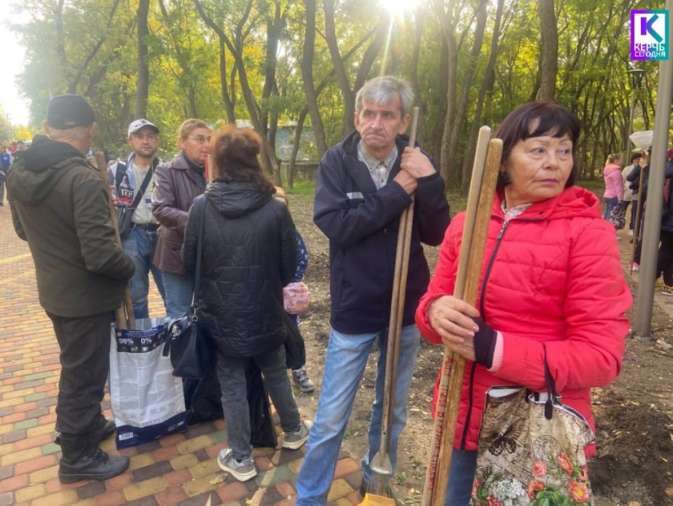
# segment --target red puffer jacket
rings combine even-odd
[[[533,204],[517,217],[505,224],[500,197],[495,198],[489,228],[481,281],[483,304],[482,316],[489,325],[503,334],[502,361],[496,370],[488,370],[482,365],[470,362],[466,365],[454,447],[476,450],[487,390],[496,385],[518,385],[536,391],[545,391],[544,370],[544,352],[562,401],[584,414],[593,428],[590,388],[606,385],[615,379],[620,370],[629,324],[625,315],[633,300],[623,275],[614,230],[599,214],[599,201],[595,195],[579,187],[569,187],[558,197]],[[453,293],[465,214],[459,214],[451,223],[445,235],[435,273],[417,309],[416,320],[421,332],[430,342],[441,343],[441,338],[430,326],[427,316],[428,305],[440,296]]]

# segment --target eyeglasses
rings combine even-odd
[[[196,136],[191,136],[188,138],[200,144],[209,143],[211,139],[210,136],[198,135],[194,135]]]

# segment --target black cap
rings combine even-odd
[[[73,94],[65,94],[67,95],[56,96],[51,98],[48,105],[47,116],[47,124],[51,127],[64,130],[80,126],[90,126],[95,120],[95,115],[93,110],[86,100],[81,96]]]

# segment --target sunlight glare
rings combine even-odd
[[[414,10],[419,4],[419,0],[381,0],[382,5],[391,15],[396,16],[401,16]]]

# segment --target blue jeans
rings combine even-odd
[[[451,468],[445,501],[445,506],[469,506],[471,495],[476,469],[477,459],[477,452],[455,449],[453,449],[452,455]]]
[[[190,276],[181,275],[165,271],[161,272],[165,295],[165,304],[168,317],[172,319],[179,318],[186,315],[189,311],[191,306],[193,293],[193,282]]]
[[[135,319],[149,318],[148,302],[149,280],[149,272],[151,271],[156,285],[163,299],[165,299],[161,272],[152,264],[152,260],[157,240],[157,230],[149,230],[133,226],[127,238],[123,242],[123,249],[133,260],[135,267],[135,272],[129,283]]]
[[[325,363],[321,394],[314,424],[311,429],[304,461],[296,482],[297,496],[297,506],[324,505],[332,480],[341,444],[352,410],[353,402],[364,372],[368,357],[376,341],[380,351],[377,370],[376,397],[373,406],[368,439],[369,448],[363,459],[363,479],[368,480],[371,473],[369,465],[379,448],[382,412],[387,330],[365,334],[342,334],[332,328]],[[408,394],[420,343],[419,331],[414,324],[402,328],[391,428],[390,459],[395,467],[398,438],[406,423]]]
[[[603,216],[604,219],[608,219],[610,216],[612,209],[618,206],[619,205],[619,201],[618,197],[612,197],[610,198],[604,198],[604,204],[605,204]]]

